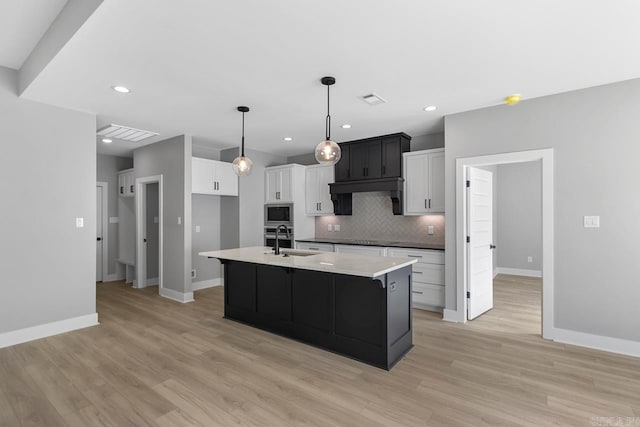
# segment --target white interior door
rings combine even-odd
[[[140,222],[139,226],[141,231],[140,235],[141,241],[139,242],[140,248],[140,257],[136,259],[137,279],[136,287],[141,288],[146,287],[147,279],[147,183],[145,183],[140,186],[140,193],[138,196],[141,200],[140,208],[141,210],[139,217]]]
[[[467,190],[467,208],[468,264],[467,268],[468,274],[468,319],[470,320],[493,308],[493,262],[492,251],[493,247],[492,236],[492,173],[478,168],[468,167],[467,172],[467,179],[469,183]]]
[[[97,185],[96,190],[97,211],[96,226],[96,233],[97,237],[96,244],[96,282],[103,281],[103,217],[102,194],[103,188]]]

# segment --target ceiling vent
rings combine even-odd
[[[133,128],[115,124],[111,124],[97,131],[97,135],[107,138],[114,138],[127,141],[138,142],[159,135],[158,133]]]
[[[378,105],[381,104],[386,103],[386,100],[374,93],[373,93],[362,96],[361,98],[363,101],[372,106]]]

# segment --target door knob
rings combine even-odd
[[[490,249],[495,249],[496,247],[496,245],[490,244]]]
[[[101,237],[97,237],[97,241],[101,241],[103,239]]]

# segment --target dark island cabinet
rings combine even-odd
[[[356,181],[373,179],[402,177],[402,153],[410,150],[410,143],[411,137],[403,133],[377,137],[341,143],[342,155],[341,160],[335,165],[335,182]]]
[[[384,369],[389,369],[412,348],[411,299],[411,266],[403,267],[375,279],[357,276],[225,260],[224,265],[225,318],[242,322],[342,354]]]

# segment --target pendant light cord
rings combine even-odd
[[[327,85],[327,107],[326,128],[326,140],[330,140],[331,119],[330,112],[330,87],[331,86]]]
[[[244,149],[244,143],[245,139],[244,132],[245,118],[245,114],[246,113],[242,112],[242,133],[241,152],[241,157],[243,157],[245,156]]]

